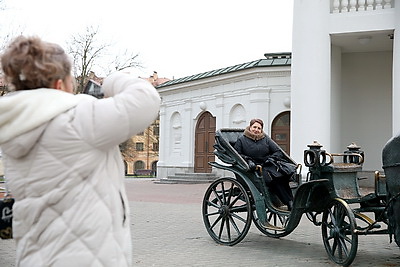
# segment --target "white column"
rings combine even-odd
[[[365,11],[365,0],[358,0],[358,6],[359,4],[358,11]]]
[[[367,5],[366,10],[373,10],[374,9],[373,6],[374,0],[367,0]]]
[[[182,147],[181,156],[182,161],[181,163],[183,168],[188,172],[193,172],[194,168],[194,144],[195,132],[196,122],[194,117],[201,112],[200,108],[194,112],[193,107],[193,103],[191,99],[185,99],[185,102],[183,106],[182,119]]]
[[[394,34],[395,34],[393,42],[393,68],[392,73],[393,79],[392,77],[393,84],[392,91],[393,89],[392,110],[393,108],[392,115],[393,135],[400,134],[400,74],[399,76],[400,68],[400,35],[398,32],[400,29],[400,7],[396,5],[395,12],[395,29]],[[398,0],[396,4],[400,3]]]
[[[376,10],[383,9],[382,2],[382,0],[376,0],[376,7],[375,8]]]
[[[356,12],[357,9],[356,8],[357,0],[350,0],[350,7],[349,11],[352,12]]]
[[[339,13],[339,8],[340,4],[339,0],[334,0],[333,3],[333,8],[332,13]]]
[[[331,108],[330,93],[330,64],[331,60],[330,49],[330,41],[328,29],[329,21],[329,1],[294,1],[292,57],[291,98],[292,103],[291,122],[291,155],[298,163],[303,163],[303,151],[307,148],[307,144],[311,143],[315,140],[319,141],[324,147],[322,148],[329,151],[331,143],[330,135],[331,131],[331,120],[330,112]]]
[[[391,0],[384,0],[385,3],[384,6],[385,9],[392,8]]]
[[[217,117],[216,118],[216,130],[217,130],[224,127],[229,127],[229,123],[228,119],[224,115],[225,101],[224,96],[221,92],[220,94],[216,94],[214,95],[215,99],[214,102],[215,107],[214,112],[211,112],[213,116]]]
[[[167,151],[169,151],[168,144],[168,137],[169,139],[168,132],[167,123],[169,119],[166,115],[166,107],[164,103],[163,102],[160,108],[160,114],[159,135],[159,159],[157,165],[157,178],[163,178],[167,177],[167,172],[164,167],[165,165],[165,160],[167,156],[166,150]]]
[[[349,11],[348,7],[349,3],[349,0],[341,0],[341,12],[344,13],[348,12]]]

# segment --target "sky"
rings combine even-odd
[[[159,76],[171,79],[179,78],[264,58],[265,53],[291,52],[292,42],[292,26],[293,0],[250,0],[246,1],[230,0],[119,0],[106,1],[85,0],[0,0],[4,10],[0,10],[0,37],[9,34],[37,35],[47,41],[57,43],[65,48],[73,35],[84,33],[86,28],[91,26],[97,28],[99,41],[110,44],[109,54],[115,54],[127,50],[139,55],[138,60],[144,68],[130,71],[134,74],[143,77],[149,77],[156,70]],[[100,61],[95,72],[100,75],[106,67]]]

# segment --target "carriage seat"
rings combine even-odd
[[[239,137],[240,137],[243,135],[244,129],[234,128],[223,128],[225,129],[220,129],[221,137],[228,141],[230,145],[234,148],[235,144]]]
[[[222,128],[216,132],[214,148],[215,148],[214,154],[222,161],[226,163],[237,167],[242,170],[247,171],[248,170],[248,166],[244,159],[242,158],[234,148],[234,146],[238,138],[243,135],[244,129],[232,128]]]

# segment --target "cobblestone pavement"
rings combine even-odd
[[[232,247],[219,245],[214,242],[208,234],[202,222],[201,206],[202,198],[208,184],[157,184],[150,180],[136,179],[127,179],[126,185],[130,202],[133,246],[133,260],[134,266],[257,266],[337,266],[329,260],[324,248],[322,241],[320,228],[315,226],[304,217],[296,229],[288,236],[278,239],[269,238],[263,235],[255,226],[251,227],[249,232],[242,242]],[[393,243],[389,243],[388,235],[371,235],[369,236],[360,236],[357,255],[352,266],[400,266],[400,249]],[[14,266],[15,249],[13,240],[0,240],[0,267]]]

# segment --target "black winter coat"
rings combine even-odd
[[[256,136],[253,134],[246,128],[243,136],[239,137],[234,147],[241,156],[246,160],[253,160],[254,163],[262,165],[270,157],[278,158],[282,158],[283,155],[280,149],[276,143],[272,142],[270,138],[268,137],[262,132],[262,134]]]

